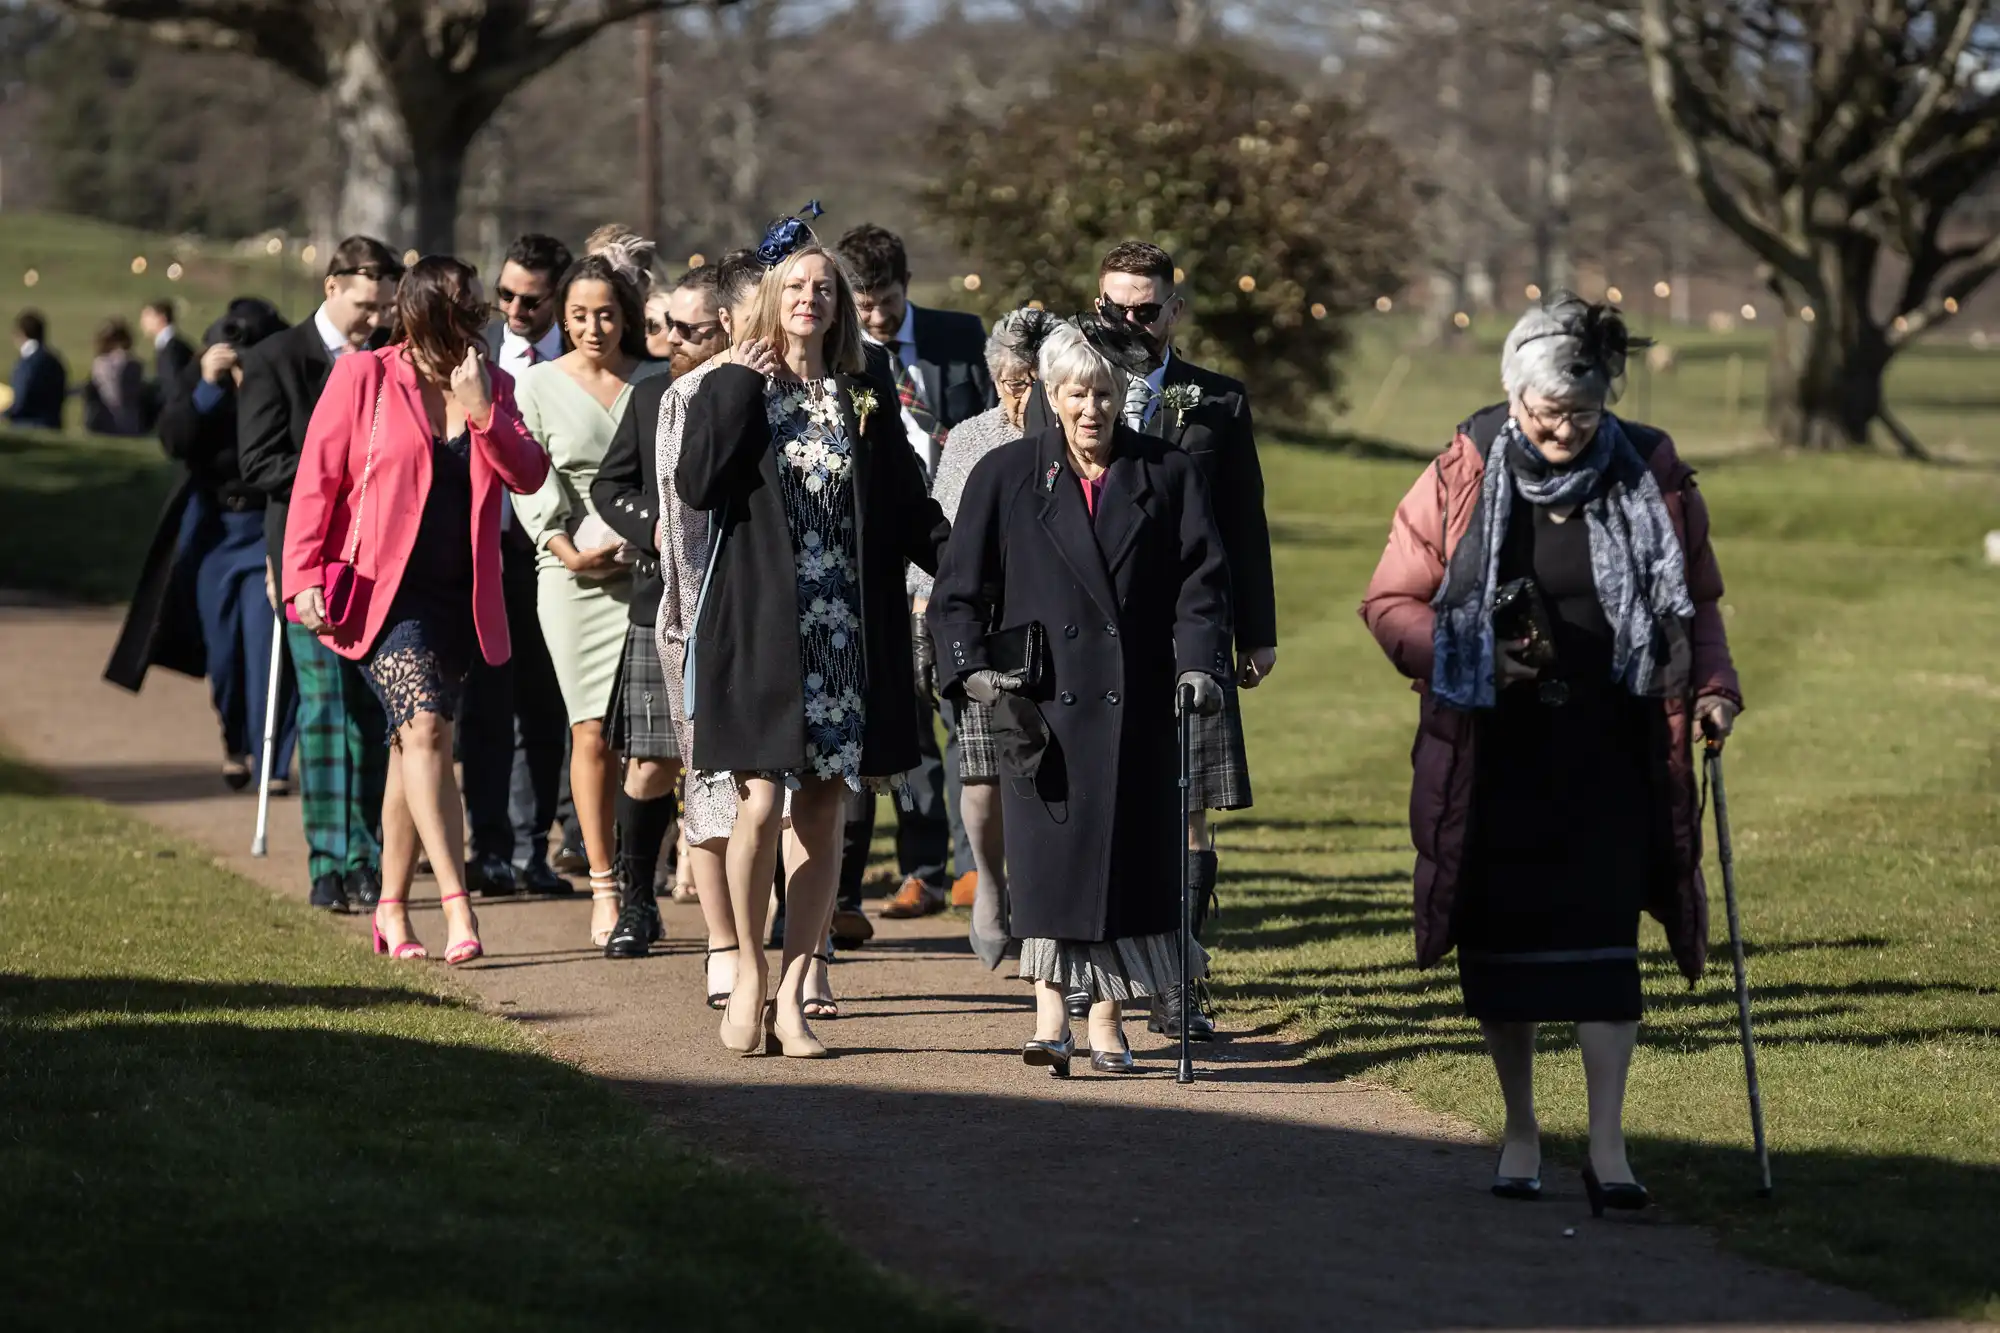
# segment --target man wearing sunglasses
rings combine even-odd
[[[1236,634],[1236,682],[1227,688],[1224,712],[1195,720],[1194,813],[1187,833],[1197,897],[1197,921],[1204,921],[1217,878],[1217,863],[1206,811],[1248,808],[1252,798],[1237,687],[1254,689],[1275,667],[1277,637],[1272,558],[1261,474],[1247,389],[1240,381],[1190,363],[1173,352],[1172,333],[1186,308],[1173,258],[1159,246],[1127,241],[1109,251],[1100,264],[1098,317],[1138,328],[1153,353],[1154,368],[1145,381],[1134,381],[1123,411],[1127,424],[1181,448],[1198,463],[1208,483],[1218,530],[1229,565]],[[1151,1028],[1178,1038],[1178,992],[1155,999]],[[1189,1023],[1191,1038],[1211,1040],[1215,1030],[1199,1008]]]
[[[567,714],[536,612],[535,554],[508,505],[502,505],[502,584],[514,655],[497,667],[476,659],[466,682],[459,732],[469,839],[466,879],[469,890],[485,897],[514,893],[565,894],[572,888],[548,863],[548,834],[557,817],[570,829],[575,818],[566,787]],[[554,293],[557,282],[573,260],[570,250],[557,238],[531,233],[516,238],[504,258],[492,293],[497,316],[485,331],[489,358],[517,379],[529,366],[561,356],[563,349]],[[569,842],[581,846],[580,828],[569,834]]]

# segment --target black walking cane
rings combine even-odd
[[[1195,1078],[1190,1045],[1191,1019],[1194,1003],[1191,971],[1192,959],[1193,923],[1191,857],[1186,845],[1187,829],[1191,820],[1193,725],[1195,691],[1192,685],[1181,685],[1179,692],[1179,784],[1181,799],[1181,818],[1176,838],[1180,867],[1180,958],[1179,1019],[1180,1045],[1177,1084],[1191,1084]]]
[[[1705,745],[1706,779],[1712,791],[1716,823],[1718,854],[1723,874],[1726,908],[1732,951],[1740,1035],[1744,1059],[1754,1145],[1760,1174],[1759,1197],[1770,1197],[1773,1188],[1756,1061],[1744,948],[1736,893],[1731,840],[1722,767],[1722,739],[1709,731]]]

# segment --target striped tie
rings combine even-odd
[[[924,401],[921,384],[913,370],[902,358],[898,351],[892,347],[891,354],[901,403],[933,442],[934,447],[942,447],[949,430],[940,425],[935,414]]]

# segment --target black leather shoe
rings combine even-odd
[[[561,897],[574,895],[577,891],[572,884],[561,876],[545,861],[536,860],[530,862],[518,871],[516,878],[520,891],[537,896]]]
[[[1092,1070],[1099,1073],[1128,1074],[1136,1072],[1136,1064],[1128,1042],[1124,1041],[1121,1034],[1121,1050],[1117,1052],[1106,1052],[1093,1050],[1091,1061]]]
[[[336,873],[329,873],[316,879],[313,883],[309,900],[311,906],[324,910],[340,913],[348,913],[351,909],[342,875]]]
[[[1023,1045],[1023,1062],[1030,1067],[1048,1067],[1053,1078],[1069,1078],[1071,1061],[1075,1048],[1074,1036],[1070,1035],[1059,1041],[1030,1040]]]
[[[1586,1162],[1583,1172],[1583,1180],[1593,1217],[1601,1218],[1606,1210],[1637,1211],[1645,1209],[1650,1203],[1648,1192],[1636,1182],[1626,1182],[1606,1184],[1600,1181],[1592,1165]]]
[[[1538,1201],[1542,1196],[1542,1186],[1539,1175],[1529,1177],[1500,1175],[1496,1164],[1496,1174],[1490,1191],[1497,1197],[1525,1201]]]
[[[627,889],[625,901],[614,929],[605,946],[605,957],[609,959],[635,959],[648,957],[652,944],[663,938],[664,932],[655,897],[651,891]]]
[[[381,884],[379,873],[374,867],[359,867],[348,872],[345,878],[346,897],[354,910],[372,912],[381,899]]]
[[[1147,1029],[1178,1041],[1180,1034],[1181,988],[1177,985],[1164,990],[1153,998]],[[1208,1042],[1216,1040],[1216,1030],[1206,1011],[1207,1007],[1203,987],[1197,984],[1193,993],[1193,1002],[1189,1019],[1189,1040]]]
[[[502,897],[516,895],[521,889],[512,864],[503,858],[489,854],[473,858],[465,865],[465,880],[468,891],[482,897]]]
[[[1090,991],[1080,987],[1067,990],[1064,996],[1065,1013],[1073,1020],[1082,1020],[1088,1018],[1091,1001]]]

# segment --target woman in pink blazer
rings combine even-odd
[[[374,922],[375,949],[398,959],[428,956],[411,934],[406,905],[420,838],[437,876],[450,935],[444,961],[458,965],[483,953],[462,880],[463,812],[452,768],[452,722],[475,649],[491,665],[508,661],[511,651],[501,580],[502,491],[534,492],[545,479],[549,460],[519,423],[510,376],[482,362],[487,315],[473,268],[451,257],[432,256],[411,267],[398,289],[396,341],[375,352],[352,352],[337,361],[314,412],[299,463],[286,532],[283,590],[294,617],[341,655],[360,663],[384,705],[391,730],[391,754],[383,806],[383,891]]]

